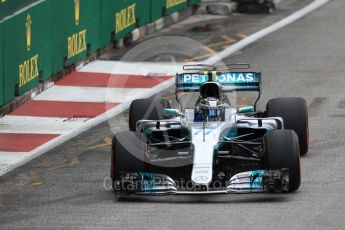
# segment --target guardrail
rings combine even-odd
[[[197,4],[201,0],[39,0],[32,0],[32,4],[12,15],[6,16],[4,20],[0,21],[0,69],[0,106],[23,94],[36,86],[39,82],[47,79],[64,68],[84,58],[88,55],[122,38],[138,27],[143,26],[165,16],[183,9],[191,5]],[[16,2],[24,2],[21,0],[6,0]]]

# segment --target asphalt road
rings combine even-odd
[[[344,172],[345,156],[345,66],[345,16],[343,12],[345,0],[333,0],[328,4],[299,21],[259,41],[226,60],[225,63],[242,62],[252,63],[253,69],[263,71],[263,93],[260,107],[264,108],[265,104],[269,98],[281,96],[302,96],[308,101],[310,116],[311,147],[308,155],[302,158],[302,185],[296,193],[288,194],[230,195],[207,196],[141,197],[117,201],[111,191],[107,191],[103,185],[103,179],[109,176],[111,126],[113,130],[127,130],[127,113],[123,114],[112,119],[71,140],[63,145],[0,178],[0,229],[74,228],[145,229],[307,229],[345,229],[345,176]],[[228,36],[242,32],[248,34],[271,23],[280,18],[278,14],[272,16],[252,15],[235,15],[233,20],[243,21],[242,25],[227,29]],[[280,15],[288,14],[310,1],[291,1],[286,2],[286,7]],[[214,36],[224,34],[221,27],[213,31]],[[116,51],[107,57],[116,57]],[[197,37],[199,31],[190,32]],[[166,95],[172,94],[167,90]]]

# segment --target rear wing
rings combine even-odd
[[[206,71],[204,74],[196,73],[190,73],[178,74],[176,77],[176,92],[198,92],[201,85],[206,82],[211,81],[220,83],[224,92],[243,91],[256,91],[261,92],[261,72],[230,72],[226,73],[218,74],[214,71],[215,73],[210,74]],[[208,79],[213,75],[212,79]]]

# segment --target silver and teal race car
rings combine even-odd
[[[129,112],[129,131],[116,133],[113,138],[111,166],[111,176],[115,194],[160,195],[191,194],[218,194],[241,193],[276,192],[294,192],[299,188],[301,181],[300,156],[308,152],[309,131],[308,124],[308,114],[305,100],[301,98],[279,98],[271,99],[267,104],[265,111],[258,111],[256,107],[261,91],[261,73],[249,71],[243,64],[221,69],[213,66],[200,65],[184,66],[185,73],[176,75],[176,100],[180,108],[172,108],[168,100],[157,97],[135,100],[131,104]],[[252,106],[240,107],[231,104],[231,100],[238,92],[258,91],[258,96]]]

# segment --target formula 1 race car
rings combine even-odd
[[[111,176],[115,193],[125,195],[133,194],[142,195],[254,193],[263,192],[294,192],[299,188],[301,180],[300,157],[308,152],[309,135],[307,106],[305,100],[301,98],[276,98],[269,101],[266,107],[266,111],[257,111],[256,106],[261,94],[261,73],[247,71],[251,66],[240,64],[235,64],[230,67],[221,69],[205,65],[190,65],[184,66],[185,73],[176,75],[176,99],[180,107],[179,109],[172,108],[168,100],[157,97],[135,100],[131,104],[129,112],[129,131],[116,133],[113,138],[111,166]],[[229,93],[245,92],[258,91],[258,96],[253,106],[247,107],[238,107],[231,104]]]
[[[273,0],[233,0],[238,4],[237,8],[238,12],[243,13],[263,13],[272,14],[276,9],[275,1]]]

